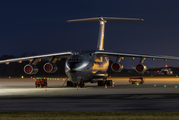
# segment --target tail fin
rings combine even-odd
[[[67,22],[82,22],[95,21],[99,21],[100,23],[100,27],[99,31],[98,42],[97,49],[100,50],[104,50],[103,46],[104,44],[104,35],[105,23],[108,21],[144,21],[144,19],[134,18],[120,18],[106,17],[94,17],[96,18],[91,18],[79,19],[71,20],[67,20]]]

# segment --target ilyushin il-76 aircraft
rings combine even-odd
[[[124,18],[102,17],[96,17],[94,18],[77,19],[73,20],[67,20],[67,22],[80,22],[99,21],[100,23],[98,41],[97,45],[97,49],[92,51],[81,51],[83,50],[75,51],[71,51],[52,54],[41,55],[28,57],[17,58],[13,59],[1,60],[0,63],[4,63],[8,64],[11,62],[17,62],[21,63],[23,61],[30,61],[29,64],[25,65],[24,68],[24,72],[27,74],[36,74],[38,71],[36,64],[42,60],[40,59],[45,59],[49,60],[43,67],[44,71],[48,73],[52,73],[56,72],[58,68],[56,64],[55,64],[57,60],[59,60],[62,58],[67,58],[66,62],[65,63],[65,72],[67,76],[69,79],[69,81],[67,81],[67,86],[71,84],[78,84],[82,87],[83,87],[85,82],[89,82],[93,83],[98,82],[98,86],[104,85],[105,82],[107,85],[111,85],[112,81],[111,80],[107,80],[108,75],[107,72],[106,72],[109,66],[109,57],[116,57],[116,61],[110,66],[114,72],[121,72],[123,68],[123,65],[119,62],[126,57],[131,57],[132,59],[136,58],[140,58],[139,62],[135,67],[136,72],[140,73],[144,73],[147,69],[147,68],[144,64],[144,60],[147,58],[151,58],[152,60],[157,59],[163,59],[166,61],[167,59],[174,60],[179,60],[179,57],[165,56],[144,55],[136,54],[132,54],[116,52],[104,51],[103,44],[104,46],[104,37],[105,23],[108,21],[143,21],[143,19],[135,18]]]

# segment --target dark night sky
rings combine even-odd
[[[5,0],[0,2],[0,51],[0,55],[6,54],[11,55],[19,55],[25,52],[31,53],[34,52],[41,54],[53,53],[65,51],[82,49],[83,50],[96,50],[99,27],[99,22],[66,23],[67,19],[73,19],[95,17],[101,16],[110,17],[120,17],[139,18],[143,18],[145,21],[108,21],[105,27],[104,48],[105,49],[119,52],[145,54],[160,55],[179,56],[179,6],[179,0],[102,0],[100,1],[94,0],[41,0],[37,1],[27,0]],[[149,67],[153,67],[164,66],[166,63],[170,66],[179,66],[179,61],[171,61],[163,62],[163,60],[158,60],[152,61],[147,59],[144,63]],[[135,65],[140,61],[137,59],[133,61],[130,59],[126,59],[122,61],[126,69]]]

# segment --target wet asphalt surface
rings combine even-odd
[[[126,85],[120,85],[113,87],[115,88],[109,87],[105,90],[104,87],[100,87],[88,85],[87,88],[79,89],[77,92],[76,88],[64,88],[60,89],[59,87],[62,83],[62,81],[49,81],[49,88],[47,92],[43,89],[34,89],[34,80],[28,79],[0,79],[0,112],[17,111],[111,111],[115,112],[119,111],[124,112],[179,112],[179,88],[176,88],[176,85],[179,85],[178,83],[174,84],[167,84],[167,87],[164,87],[165,83],[158,84],[155,86],[152,84],[146,84],[137,86],[124,83],[122,83]],[[38,96],[32,96],[36,94]],[[54,86],[56,88],[53,90]]]
[[[179,94],[146,94],[141,95],[134,94],[136,95],[131,95],[127,94],[129,95],[98,95],[76,96],[66,96],[44,97],[0,97],[0,112],[15,111],[111,111],[115,112],[119,111],[126,112],[179,112]]]

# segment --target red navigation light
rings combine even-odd
[[[165,67],[168,67],[168,65],[165,65]]]
[[[69,20],[66,21],[69,22]]]
[[[159,73],[159,70],[157,70],[157,73]]]
[[[144,21],[144,19],[139,19],[140,21]]]

